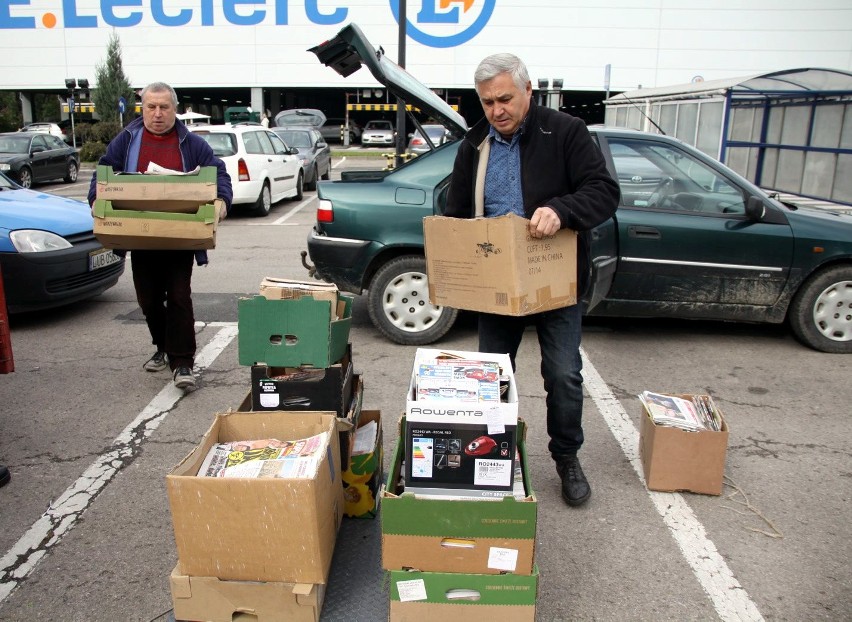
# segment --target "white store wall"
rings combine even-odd
[[[612,64],[610,90],[617,91],[690,82],[698,76],[706,80],[805,66],[852,70],[852,2],[846,0],[570,0],[447,0],[407,1],[410,26],[406,54],[408,71],[433,88],[470,88],[475,66],[486,54],[509,50],[525,60],[533,78],[562,78],[566,90],[604,90],[604,67]],[[4,59],[0,90],[38,90],[62,88],[65,77],[87,77],[94,84],[95,66],[104,61],[109,33],[114,29],[121,39],[124,69],[134,87],[159,79],[178,87],[343,87],[344,81],[305,50],[334,35],[343,26],[354,21],[392,60],[397,58],[397,24],[394,15],[395,0],[0,0],[0,53]],[[347,88],[376,84],[364,69],[345,81]],[[185,25],[161,25],[171,20]]]

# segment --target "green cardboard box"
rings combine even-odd
[[[195,213],[200,205],[211,203],[217,198],[218,191],[217,180],[217,170],[215,166],[202,167],[196,175],[164,175],[114,172],[110,166],[99,165],[96,170],[96,199],[109,200],[117,209],[165,212]]]
[[[179,213],[115,209],[111,201],[96,199],[93,209],[95,237],[107,248],[130,250],[194,250],[215,248],[215,244],[219,209],[221,202],[217,199],[214,204],[206,204],[196,207],[195,213]]]
[[[519,575],[533,574],[537,512],[537,500],[529,481],[526,451],[523,439],[525,430],[523,419],[518,419],[518,449],[520,453],[526,496],[521,501],[512,496],[490,499],[423,498],[399,489],[400,470],[405,448],[398,439],[393,452],[387,482],[380,493],[382,544],[382,567],[387,570],[416,569],[420,571],[483,574],[513,573]],[[405,417],[400,420],[399,440],[405,438]]]
[[[351,454],[349,460],[349,467],[342,474],[345,501],[344,512],[346,516],[354,518],[373,518],[377,515],[379,508],[379,493],[383,478],[383,440],[381,412],[377,410],[363,410],[360,415],[358,423],[359,429],[373,422],[377,424],[377,430],[374,443],[371,451],[359,454]]]
[[[353,297],[340,294],[336,310],[332,310],[330,301],[306,297],[284,300],[269,300],[262,296],[241,299],[238,303],[238,341],[239,361],[241,365],[297,366],[310,365],[319,368],[327,368],[336,363],[345,355],[349,337]]]
[[[444,573],[390,570],[390,598],[389,617],[390,621],[427,620],[478,622],[511,621],[516,622],[534,622],[539,573],[536,566],[530,575],[505,574],[499,575],[487,574]]]

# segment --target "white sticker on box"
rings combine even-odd
[[[487,565],[488,569],[494,569],[503,571],[514,572],[516,569],[519,551],[515,549],[511,549],[495,547],[490,547]]]
[[[280,397],[278,393],[260,393],[260,405],[264,408],[275,408],[279,406],[280,402]]]
[[[505,426],[502,419],[501,406],[492,406],[485,409],[488,434],[500,434],[505,433]]]
[[[512,481],[513,471],[511,460],[484,459],[478,459],[475,461],[474,486],[509,486]]]
[[[427,599],[427,595],[425,587],[425,581],[422,579],[412,580],[398,581],[396,584],[400,602],[407,602],[425,600]]]

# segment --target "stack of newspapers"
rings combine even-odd
[[[286,441],[270,439],[224,442],[212,445],[199,471],[198,476],[207,477],[234,477],[253,478],[266,477],[289,478],[314,478],[327,442],[328,433],[324,432],[317,435],[302,439]]]
[[[680,396],[644,391],[639,397],[648,413],[656,425],[676,427],[688,431],[699,431],[703,430],[720,431],[722,427],[722,417],[711,396],[707,395],[700,395]]]

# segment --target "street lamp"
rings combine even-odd
[[[76,106],[75,100],[79,92],[79,96],[84,98],[88,96],[89,83],[87,79],[65,78],[65,85],[69,92],[68,104],[71,119],[72,139],[73,146],[76,150],[76,139],[74,117],[74,110]]]

